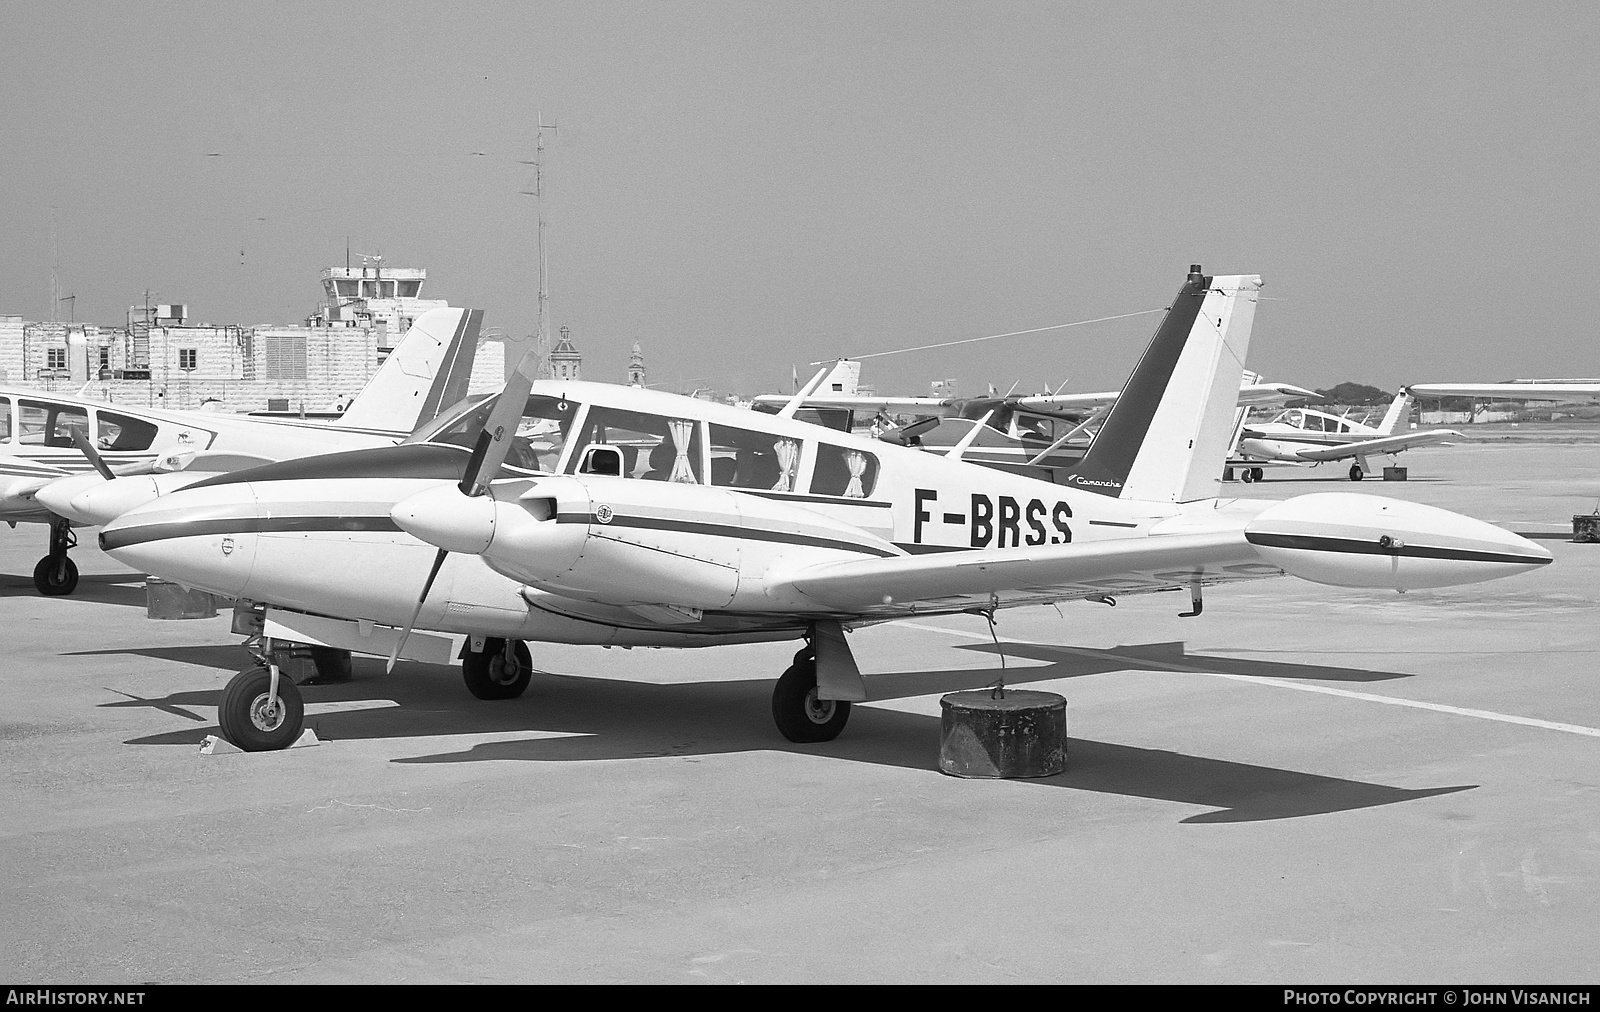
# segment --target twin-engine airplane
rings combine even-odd
[[[1430,507],[1358,494],[1314,494],[1271,503],[1216,498],[1260,282],[1257,276],[1209,277],[1194,266],[1083,461],[1058,485],[784,418],[650,391],[592,383],[532,382],[533,362],[525,358],[498,399],[469,408],[407,444],[283,462],[212,478],[137,508],[104,529],[100,543],[121,562],[185,585],[240,599],[237,627],[250,626],[255,602],[263,666],[239,673],[222,693],[218,719],[229,740],[251,751],[286,747],[298,738],[303,717],[302,697],[278,664],[284,641],[442,662],[459,633],[464,681],[478,698],[518,697],[531,677],[526,641],[684,647],[804,638],[805,644],[774,687],[771,712],[782,735],[798,743],[832,740],[869,690],[846,641],[846,629],[915,616],[977,611],[1153,591],[1187,590],[1198,615],[1204,585],[1290,574],[1330,585],[1405,590],[1479,581],[1531,570],[1551,561],[1544,548],[1486,523]]]
[[[36,565],[32,579],[41,594],[71,595],[78,581],[77,567],[67,552],[77,541],[71,527],[106,523],[131,507],[211,475],[273,461],[341,450],[394,444],[466,396],[476,354],[482,312],[443,307],[420,316],[341,417],[333,422],[262,418],[210,412],[143,409],[16,389],[0,389],[0,521],[45,523],[51,527],[50,552]]]
[[[1448,429],[1412,431],[1404,430],[1414,399],[1409,390],[1401,389],[1377,427],[1309,408],[1292,408],[1281,412],[1267,423],[1250,423],[1247,412],[1241,416],[1233,450],[1226,464],[1230,472],[1237,469],[1243,482],[1264,480],[1262,463],[1312,464],[1343,460],[1354,460],[1348,472],[1351,481],[1359,481],[1372,471],[1370,458],[1395,454],[1414,447],[1443,443],[1462,434]]]

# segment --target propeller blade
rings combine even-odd
[[[92,466],[108,481],[113,480],[116,476],[89,440],[84,432],[74,426],[70,431],[72,442],[76,447],[87,459]]]
[[[396,642],[387,662],[386,673],[391,673],[406,642],[423,605],[448,554],[446,550],[442,549],[437,552],[432,567],[423,587],[413,611]]]
[[[520,421],[538,368],[537,342],[533,342],[519,362],[487,419],[461,483],[462,492],[470,496],[482,496],[506,457]],[[485,446],[485,452],[479,453],[478,446]],[[486,446],[484,436],[489,437]]]

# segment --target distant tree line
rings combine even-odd
[[[1338,405],[1353,406],[1386,405],[1393,400],[1394,394],[1373,386],[1352,382],[1344,382],[1327,389],[1317,388],[1318,397],[1289,402],[1288,406],[1294,407]]]

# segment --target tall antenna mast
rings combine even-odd
[[[58,272],[59,266],[59,245],[57,233],[57,219],[56,210],[53,205],[51,211],[53,260],[51,275],[50,308],[50,319],[52,323],[58,322],[58,306],[60,301]]]
[[[542,190],[542,175],[544,146],[543,133],[546,129],[557,132],[556,124],[543,124],[541,111],[538,115],[536,134],[536,156],[532,163],[535,170],[533,189],[520,192],[536,197],[537,220],[538,275],[536,348],[538,355],[538,379],[550,379],[550,365],[549,358],[551,350],[548,322],[548,270]]]

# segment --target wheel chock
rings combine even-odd
[[[241,754],[243,750],[217,735],[206,735],[200,749],[200,755],[222,755]]]
[[[200,755],[213,756],[243,754],[244,751],[221,737],[207,734],[200,748]],[[288,748],[294,748],[318,746],[323,743],[312,728],[306,728],[301,734]]]

